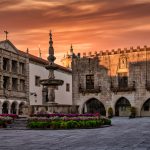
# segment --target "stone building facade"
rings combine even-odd
[[[62,66],[66,68],[70,68],[71,70],[72,65],[71,67],[72,60],[75,56],[76,57],[74,52],[73,51],[73,46],[71,45],[69,53],[67,51],[67,55],[66,53],[63,58],[61,60]]]
[[[49,62],[39,57],[29,54],[29,50],[25,52],[18,50],[9,40],[5,40],[0,42],[0,114],[10,113],[14,114],[23,115],[28,115],[32,113],[35,113],[43,111],[51,112],[55,112],[70,113],[77,110],[78,106],[73,107],[72,102],[72,70],[61,66],[56,64],[58,66],[58,70],[55,71],[55,75],[57,79],[62,79],[64,82],[63,86],[56,88],[55,103],[56,104],[51,107],[47,105],[46,100],[46,96],[48,91],[45,92],[39,80],[48,78],[49,72],[44,68]]]
[[[5,40],[0,42],[0,114],[2,113],[6,113],[21,114],[19,115],[25,114],[27,113],[25,107],[26,104],[28,104],[29,96],[29,75],[28,77],[29,71],[29,60],[26,54],[17,49],[9,40]]]
[[[93,54],[89,53],[89,55],[84,54],[83,57],[78,57],[73,59],[72,63],[73,87],[73,105],[79,105],[79,113],[85,113],[89,112],[91,113],[95,112],[99,112],[103,115],[107,115],[109,106],[113,109],[114,115],[119,116],[130,116],[130,107],[132,106],[136,108],[137,116],[150,116],[150,48],[146,47],[141,48],[139,47],[135,48],[131,47],[130,49],[125,49],[121,50],[121,49],[109,51],[102,51]]]

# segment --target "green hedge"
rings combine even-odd
[[[32,121],[28,123],[28,127],[31,128],[39,128],[46,129],[44,128],[57,129],[67,129],[82,128],[94,128],[99,127],[103,125],[111,125],[111,120],[102,119],[100,120],[84,120],[76,121],[72,120],[68,121],[54,121],[48,122],[36,121]]]
[[[0,127],[2,128],[6,128],[6,126],[7,126],[5,121],[1,120],[0,121]]]

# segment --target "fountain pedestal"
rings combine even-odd
[[[54,63],[54,62],[56,58],[54,55],[54,51],[52,37],[51,31],[49,35],[50,36],[49,47],[49,55],[47,59],[48,59],[49,63],[50,64],[45,67],[48,71],[49,69],[49,74],[48,79],[41,80],[40,82],[43,86],[48,88],[48,101],[46,103],[47,106],[51,106],[52,107],[52,111],[53,110],[53,106],[58,104],[55,101],[55,91],[56,87],[63,85],[64,81],[59,79],[55,79],[54,70],[58,69],[58,68]],[[53,111],[51,112],[53,113]]]

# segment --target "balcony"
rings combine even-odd
[[[112,92],[116,93],[117,95],[117,92],[131,92],[136,91],[135,82],[134,80],[131,86],[124,87],[122,86],[114,87],[112,84],[110,88]]]
[[[84,95],[85,94],[89,94],[94,93],[92,94],[97,94],[101,92],[101,86],[97,87],[98,88],[90,89],[82,88],[80,84],[79,89],[79,93],[82,93]]]

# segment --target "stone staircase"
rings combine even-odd
[[[5,129],[12,130],[27,130],[28,129],[27,126],[27,118],[18,118],[14,120],[12,124],[7,125],[7,128]]]

